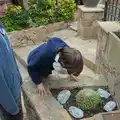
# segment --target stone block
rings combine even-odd
[[[47,32],[47,27],[43,26],[42,26],[40,27],[39,28],[39,29],[35,31],[36,35],[36,39],[35,44],[39,44],[41,42],[45,42],[47,38],[48,30]]]
[[[119,105],[120,105],[120,97],[119,93],[120,89],[120,83],[119,85],[120,79],[120,65],[119,63],[120,59],[120,55],[118,54],[120,49],[120,38],[117,37],[114,33],[114,31],[116,31],[120,30],[120,26],[118,26],[116,22],[98,22],[99,26],[100,26],[98,36],[97,47],[97,51],[96,64],[100,67],[100,71],[104,76],[106,79],[107,80],[109,89],[112,94]]]
[[[120,116],[120,111],[119,110],[117,111],[110,112],[104,113],[106,112],[98,114],[94,116],[94,120],[119,120]]]
[[[26,110],[29,118],[29,120],[62,120],[60,119],[65,120],[72,120],[68,113],[62,106],[62,105],[59,104],[52,95],[48,95],[48,96],[41,97],[37,94],[35,85],[33,84],[31,80],[27,81],[25,81],[23,85],[23,96],[25,103]]]
[[[81,25],[85,27],[90,27],[94,24],[93,23],[92,21],[79,19],[80,26]]]
[[[112,74],[108,73],[108,79],[107,83],[108,81],[108,86],[110,91],[113,96],[115,95],[115,78]]]
[[[98,21],[102,19],[103,13],[103,9],[99,8],[100,7],[92,8],[88,8],[83,6],[79,6],[78,9],[78,14],[80,14],[78,18],[78,34],[84,39],[89,39],[93,38],[93,39],[97,38],[97,26],[96,21]]]
[[[68,27],[68,23],[62,22],[57,22],[59,23],[48,24],[47,29],[48,33],[51,33],[59,30],[66,29]]]
[[[120,50],[120,38],[118,38],[112,31],[109,35],[109,44],[108,42],[109,46],[108,51],[109,49],[108,54],[108,56],[109,60],[114,67],[116,71],[118,71],[120,75],[120,55],[118,54]]]
[[[84,27],[81,25],[80,24],[80,28],[79,31],[80,29],[79,35],[80,33],[81,38],[85,40],[86,39],[95,39],[96,38],[96,34],[94,33],[95,29],[93,26],[89,27]]]
[[[80,18],[83,20],[87,20],[92,21],[101,20],[101,19],[103,15],[104,10],[99,7],[93,8],[89,8],[84,6],[80,6],[77,8],[81,10],[78,11],[78,14],[80,14]],[[79,17],[78,16],[78,18],[79,18]]]
[[[62,22],[57,22],[59,23],[50,24],[47,26],[42,26],[34,28],[30,28],[25,30],[17,31],[15,31],[8,33],[8,36],[11,42],[12,46],[12,47],[17,48],[24,47],[32,45],[39,44],[41,42],[45,42],[47,38],[47,35],[52,32],[54,32],[58,30],[65,29],[68,27],[68,23]]]

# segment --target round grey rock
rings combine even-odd
[[[57,99],[58,100],[60,104],[65,104],[71,95],[71,92],[68,90],[64,90],[62,91],[58,94]]]
[[[68,110],[71,115],[76,118],[82,118],[84,116],[84,112],[80,109],[76,107],[72,106],[68,108],[70,109]]]

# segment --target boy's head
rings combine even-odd
[[[7,8],[7,0],[0,0],[0,17],[4,16],[5,13]]]
[[[60,57],[59,61],[62,66],[63,67],[67,69],[68,74],[74,74],[72,75],[77,76],[82,72],[83,68],[83,59],[81,53],[77,50],[73,48],[64,47],[60,52]]]

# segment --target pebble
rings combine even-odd
[[[110,112],[114,110],[116,108],[117,104],[113,101],[109,101],[104,107],[104,110],[108,112]]]
[[[64,104],[65,104],[70,97],[71,96],[71,92],[68,90],[64,90],[62,91],[58,94],[57,99],[59,102],[59,103],[63,105]]]
[[[110,97],[112,95],[110,93],[105,90],[104,90],[100,88],[97,90],[97,91],[101,98],[106,98],[106,99]]]
[[[76,107],[72,106],[68,108],[70,109],[68,110],[71,115],[76,118],[82,118],[84,116],[84,112],[80,109]]]

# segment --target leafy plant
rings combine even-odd
[[[29,26],[29,21],[28,23],[29,18],[29,15],[27,11],[23,10],[22,9],[20,6],[10,5],[8,6],[8,10],[5,16],[1,18],[1,20],[3,23],[7,31],[19,30],[24,28],[28,28]]]
[[[29,6],[29,10],[23,10],[22,7],[13,5],[9,5],[8,7],[8,11],[4,17],[0,19],[3,23],[5,26],[7,31],[19,30],[30,27],[34,27],[42,25],[48,25],[46,24],[62,21],[66,21],[74,19],[74,10],[76,6],[75,5],[74,0],[58,0],[58,4],[56,6],[55,0],[29,0],[28,4]]]
[[[98,93],[95,91],[91,89],[84,89],[79,92],[78,93],[76,96],[76,100],[78,107],[84,110],[91,110],[95,109],[98,105],[102,103],[102,101]]]
[[[58,5],[56,7],[55,15],[56,21],[61,21],[65,20],[65,21],[69,20],[73,20],[74,18],[74,11],[76,7],[75,2],[74,4],[74,0],[58,0]]]

